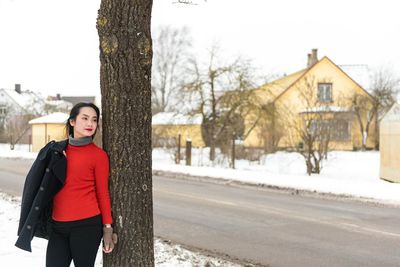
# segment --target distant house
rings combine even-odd
[[[20,84],[15,84],[15,89],[10,89],[0,88],[0,142],[13,142],[17,139],[19,143],[29,143],[30,127],[26,124],[30,117],[36,116],[42,114],[45,102],[41,94],[39,93],[28,90],[22,90]]]
[[[22,91],[20,84],[15,84],[15,89],[8,89],[0,88],[0,116],[4,116],[7,114],[20,114],[20,115],[29,113],[30,114],[41,114],[42,110],[43,110],[44,100],[41,94],[39,93],[28,90]]]
[[[374,148],[377,140],[376,129],[376,117],[370,123],[368,138],[365,138],[365,132],[361,133],[359,122],[352,100],[355,95],[362,97],[365,101],[364,106],[372,107],[374,99],[362,86],[331,60],[326,56],[319,60],[317,56],[317,50],[313,49],[312,53],[308,55],[308,60],[306,68],[266,84],[254,90],[254,102],[266,110],[270,110],[268,118],[262,118],[254,112],[245,117],[245,131],[249,132],[244,141],[244,145],[248,147],[268,148],[273,146],[279,150],[301,145],[301,138],[294,127],[305,125],[305,115],[314,114],[324,118],[315,123],[317,128],[318,124],[327,123],[331,126],[330,149],[349,150],[361,148],[363,141],[367,140],[366,148]],[[361,114],[361,121],[365,125],[368,116]],[[306,94],[304,89],[308,89]]]
[[[61,95],[60,100],[63,100],[72,103],[72,105],[74,105],[80,102],[92,103],[99,104],[97,103],[96,102],[96,97],[94,96],[62,96]]]
[[[60,112],[56,112],[51,114],[33,119],[28,122],[31,127],[32,137],[32,151],[37,152],[45,145],[50,141],[53,140],[59,141],[67,138],[67,132],[66,123],[70,114]],[[102,116],[100,116],[98,126],[94,140],[94,143],[101,147],[102,145]]]
[[[32,128],[32,151],[37,152],[45,145],[52,140],[61,140],[66,138],[66,127],[65,129],[66,122],[69,116],[69,114],[58,112],[44,116],[28,121]]]
[[[155,114],[152,118],[152,129],[153,147],[161,146],[176,145],[177,140],[179,135],[181,135],[181,143],[183,147],[187,139],[191,139],[193,147],[204,147],[205,145],[202,137],[201,130],[202,117],[198,114],[193,116],[178,114],[171,112],[163,112]]]
[[[45,99],[44,113],[47,114],[53,113],[56,112],[63,112],[68,113],[71,109],[73,105],[71,102],[61,99],[60,94],[57,94],[57,96],[48,96],[46,100]]]
[[[92,103],[96,104],[100,109],[101,105],[101,101],[100,97],[92,96],[61,96],[61,94],[57,94],[56,96],[48,96],[46,102],[46,108],[49,112],[49,113],[58,111],[63,112],[69,112],[73,106],[80,102],[91,103]]]

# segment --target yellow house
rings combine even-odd
[[[303,145],[300,130],[304,128],[306,123],[312,121],[311,129],[320,129],[322,125],[328,125],[324,128],[329,129],[329,149],[350,150],[362,148],[374,148],[377,141],[377,121],[374,106],[374,99],[366,90],[326,56],[318,61],[317,50],[313,48],[312,53],[308,55],[308,66],[304,69],[271,82],[253,91],[254,104],[258,108],[245,117],[245,134],[244,146],[263,148],[267,150],[292,148],[298,146]]]
[[[70,114],[60,112],[56,112],[51,114],[34,119],[28,122],[31,126],[32,130],[32,151],[37,152],[51,140],[59,141],[67,138],[66,126],[66,122]],[[102,147],[102,116],[100,116],[98,123],[98,128],[97,128],[95,137],[93,140],[94,143],[100,147]]]
[[[169,112],[162,112],[155,114],[152,118],[152,139],[153,146],[176,146],[179,134],[181,137],[181,146],[185,145],[186,140],[192,140],[192,147],[204,147],[205,145],[202,137],[201,130],[202,116],[199,114],[192,116],[180,114]]]
[[[69,116],[68,114],[59,112],[55,112],[57,113],[50,114],[42,117],[36,118],[28,122],[32,128],[32,151],[37,152],[43,147],[51,140],[61,140],[66,138],[65,124]]]

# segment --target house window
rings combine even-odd
[[[330,83],[319,83],[318,86],[318,98],[320,102],[331,102],[332,100],[332,84]]]
[[[310,133],[320,140],[320,138],[325,137],[329,137],[329,140],[334,141],[349,141],[351,136],[351,125],[349,121],[344,119],[332,119],[328,120],[315,120],[311,121],[310,126]]]
[[[7,113],[7,107],[5,106],[0,106],[0,116],[5,116]]]
[[[341,119],[337,119],[339,120],[333,120],[333,129],[331,132],[331,139],[335,141],[346,141],[350,140],[351,132],[350,125],[351,125],[349,121],[347,120]]]

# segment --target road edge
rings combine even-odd
[[[202,182],[212,183],[221,185],[241,187],[256,188],[262,190],[277,192],[286,194],[329,199],[333,199],[337,200],[344,201],[360,202],[377,206],[381,206],[400,207],[400,203],[380,199],[357,196],[349,194],[339,194],[323,192],[320,192],[316,190],[299,189],[290,187],[286,187],[261,183],[254,183],[224,178],[205,176],[199,176],[162,170],[155,170],[153,169],[152,173],[154,177],[155,176],[164,176],[170,178],[188,180]]]

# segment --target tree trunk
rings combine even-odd
[[[103,255],[104,266],[110,267],[131,266],[154,266],[153,237],[152,180],[151,155],[151,83],[152,45],[150,29],[152,0],[102,0],[98,14],[97,25],[100,43],[100,78],[102,101],[103,147],[108,152],[110,159],[110,190],[114,223],[114,230],[119,236],[118,243],[112,253]]]
[[[367,130],[366,130],[362,132],[362,151],[366,151],[367,145],[366,147],[367,143],[368,134]]]
[[[210,151],[209,155],[210,161],[214,161],[216,156],[216,152],[215,151],[216,149],[215,142],[214,138],[211,138],[210,147]]]

